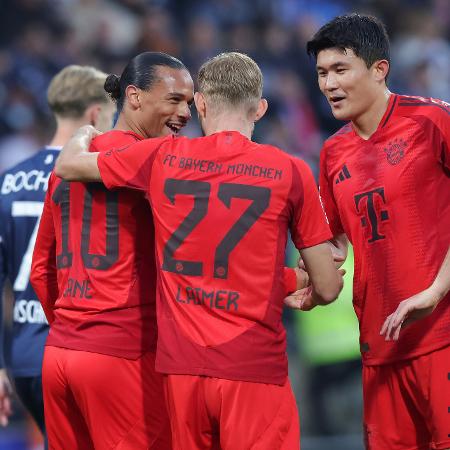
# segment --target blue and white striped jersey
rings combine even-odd
[[[8,365],[14,377],[26,377],[40,375],[45,341],[48,333],[48,325],[42,308],[29,280],[33,250],[48,183],[59,149],[54,147],[45,147],[33,156],[3,173],[0,179],[0,292],[3,291],[4,282],[9,279],[14,291],[14,311],[12,345],[10,350],[11,360]],[[5,366],[4,357],[3,330],[0,330],[0,366]],[[2,326],[1,309],[0,307],[0,326]]]

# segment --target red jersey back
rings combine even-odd
[[[403,330],[398,342],[386,342],[379,332],[386,317],[393,312],[401,301],[429,287],[434,280],[447,252],[450,242],[450,155],[449,150],[450,134],[449,105],[438,100],[392,95],[387,110],[377,130],[367,141],[357,135],[349,123],[325,143],[321,156],[320,192],[333,234],[346,233],[354,247],[355,259],[354,290],[354,307],[360,322],[360,344],[364,363],[375,365],[418,356],[450,344],[450,308],[448,295],[429,318],[420,321]]]
[[[312,246],[327,240],[330,236],[311,171],[306,164],[273,147],[256,144],[237,132],[223,132],[197,139],[173,138],[146,140],[122,152],[110,152],[99,155],[99,169],[106,186],[129,186],[148,192],[154,216],[156,236],[157,266],[162,269],[159,274],[157,370],[165,373],[203,375],[239,380],[283,384],[287,375],[286,338],[281,319],[284,294],[283,271],[287,233],[290,228],[297,249]]]
[[[43,216],[43,220],[53,220],[56,237],[56,244],[59,296],[54,305],[54,321],[46,344],[78,350],[89,351],[132,359],[139,358],[144,352],[156,349],[156,335],[154,243],[151,211],[143,193],[128,190],[108,191],[102,183],[70,183],[63,181],[52,174],[45,206],[51,208],[51,217]],[[114,148],[122,149],[143,138],[131,132],[111,131],[96,138],[91,145],[91,151],[110,150]],[[39,258],[39,249],[36,249],[34,258]]]

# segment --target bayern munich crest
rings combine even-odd
[[[407,147],[407,142],[400,138],[398,138],[393,141],[389,142],[387,147],[383,150],[386,154],[388,162],[392,165],[397,165],[403,158],[405,154],[405,151]]]

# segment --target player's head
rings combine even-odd
[[[56,75],[52,80],[48,88],[47,95],[48,103],[55,116],[58,123],[62,121],[73,121],[76,127],[87,124],[93,125],[101,131],[105,131],[111,128],[115,107],[103,88],[107,75],[93,67],[86,66],[70,65],[65,68]]]
[[[189,72],[181,61],[167,54],[159,52],[145,52],[136,56],[128,63],[120,77],[116,75],[109,75],[105,83],[105,89],[117,103],[118,112],[127,117],[127,121],[132,121],[145,137],[155,137],[176,134],[184,127],[191,116],[190,107],[193,100],[193,82]]]
[[[380,91],[386,90],[386,80],[389,70],[390,55],[389,46],[389,40],[385,27],[381,21],[372,16],[356,14],[350,14],[337,17],[321,27],[307,44],[307,52],[316,58],[319,87],[330,103],[333,114],[336,118],[343,120],[353,120],[368,110]]]
[[[195,96],[195,102],[202,128],[205,133],[208,128],[208,122],[222,120],[231,116],[240,116],[244,122],[253,124],[263,116],[267,109],[267,101],[262,99],[263,77],[260,69],[256,62],[247,55],[236,52],[221,53],[205,62],[198,71],[198,91]]]

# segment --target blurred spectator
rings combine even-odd
[[[336,302],[325,308],[317,308],[310,313],[296,314],[297,335],[300,352],[309,371],[309,380],[304,391],[310,413],[306,425],[311,433],[317,435],[326,435],[362,432],[362,423],[361,366],[360,356],[357,319],[354,313],[352,304],[353,250],[349,247],[348,257],[343,267],[347,272],[344,278],[344,287]]]
[[[179,57],[194,74],[205,59],[222,51],[237,50],[250,54],[261,66],[265,79],[264,94],[269,100],[269,113],[255,128],[255,139],[278,146],[307,160],[317,173],[317,163],[322,140],[342,126],[332,117],[329,106],[317,87],[314,61],[308,58],[305,51],[305,43],[320,25],[334,16],[349,11],[369,12],[378,16],[385,21],[392,39],[392,67],[389,84],[394,92],[450,99],[450,2],[446,0],[397,0],[394,7],[392,0],[257,0],[250,1],[232,0],[53,0],[3,0],[0,34],[0,171],[27,157],[48,139],[54,127],[45,99],[45,93],[50,79],[63,67],[71,63],[95,65],[106,72],[120,73],[128,59],[137,53],[150,50],[165,51]],[[183,133],[189,136],[199,135],[200,130],[194,118]],[[290,321],[291,333],[300,332],[305,324]],[[320,365],[313,362],[310,368],[312,374]],[[336,425],[330,424],[328,428],[334,431]]]

